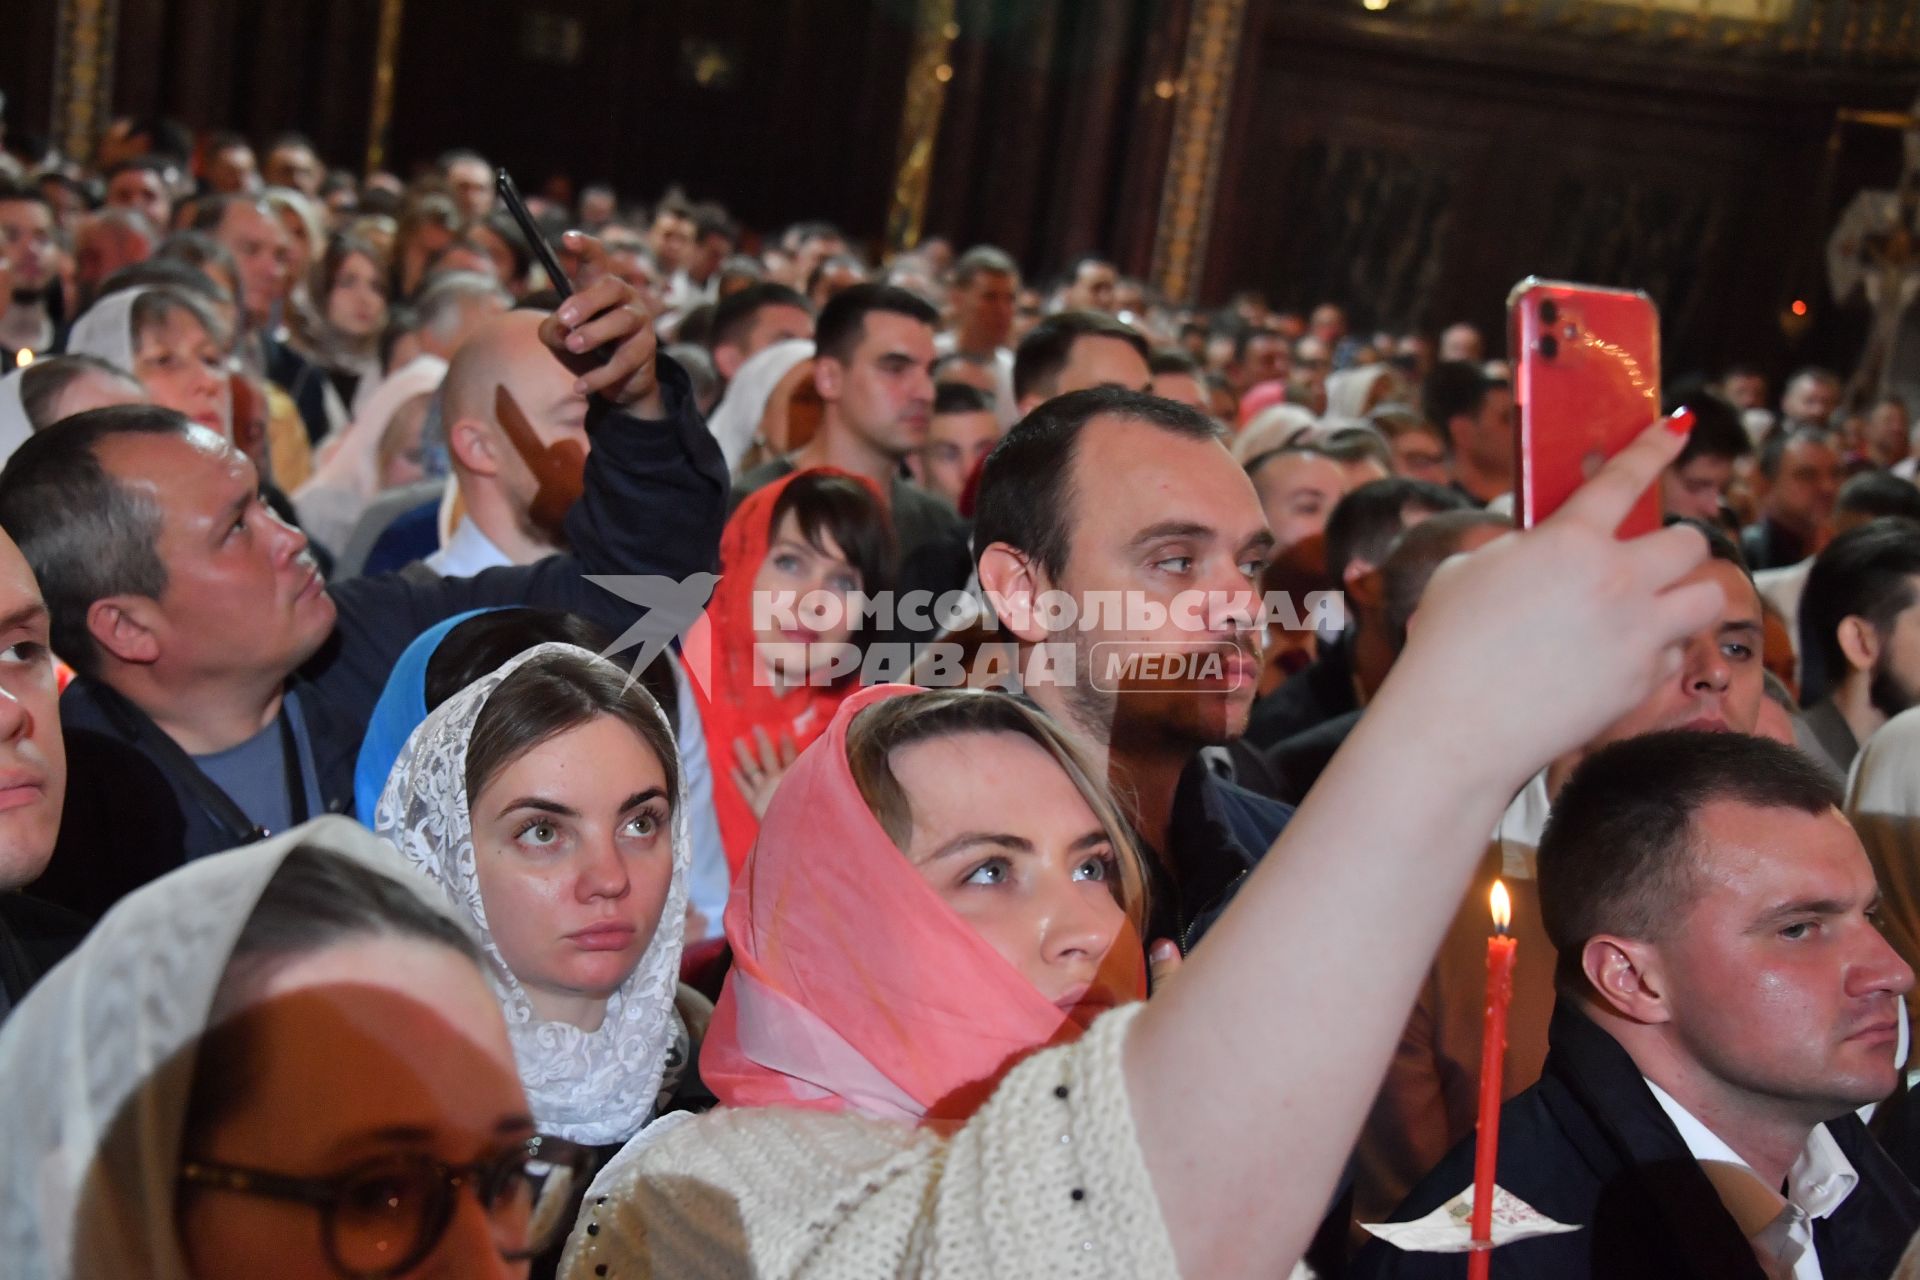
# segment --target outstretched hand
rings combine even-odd
[[[1622,542],[1614,533],[1644,491],[1683,449],[1690,419],[1662,419],[1614,457],[1557,512],[1533,530],[1504,536],[1471,555],[1447,562],[1433,578],[1411,625],[1408,645],[1382,694],[1399,684],[1401,697],[1429,705],[1409,708],[1444,736],[1470,725],[1477,741],[1495,745],[1491,766],[1522,781],[1541,764],[1587,741],[1678,669],[1680,640],[1710,623],[1724,605],[1721,589],[1710,581],[1683,582],[1708,556],[1699,531],[1679,525]]]
[[[610,270],[608,251],[598,239],[573,230],[565,235],[566,247],[578,255],[581,263],[576,292],[539,326],[540,338],[578,377],[574,388],[583,395],[596,395],[645,419],[666,416],[657,375],[658,342],[652,322],[638,290]]]

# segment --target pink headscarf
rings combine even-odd
[[[912,1124],[964,1121],[989,1095],[1005,1072],[1035,1050],[1076,1039],[1084,1028],[1054,1005],[937,896],[873,817],[852,776],[847,755],[848,724],[861,710],[885,699],[924,691],[903,685],[864,688],[841,704],[825,735],[801,754],[779,785],[725,912],[725,929],[735,957],[701,1051],[701,1076],[723,1104],[734,1106],[787,1106],[861,1113]],[[1145,954],[1129,929],[1117,938],[1110,954],[1134,965],[1130,990],[1145,996]]]

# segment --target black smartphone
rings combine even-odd
[[[528,210],[507,170],[501,168],[496,171],[496,188],[500,199],[526,239],[544,271],[552,287],[562,301],[570,297],[574,291],[571,282],[562,269],[548,242]]]

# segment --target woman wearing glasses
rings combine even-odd
[[[516,1277],[559,1235],[590,1160],[584,1148],[537,1133],[476,945],[443,899],[355,823],[330,816],[257,846],[197,861],[129,896],[16,1011],[0,1034],[0,1133],[0,1268],[14,1280],[400,1277],[426,1265],[458,1277]]]

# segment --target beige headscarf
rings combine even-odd
[[[325,816],[256,845],[194,861],[123,899],[96,927],[82,946],[39,984],[0,1029],[0,1135],[0,1250],[9,1280],[72,1280],[77,1277],[140,1277],[144,1280],[189,1280],[174,1221],[183,1125],[194,1073],[194,1055],[236,942],[260,898],[288,854],[303,843],[334,851],[403,883],[440,914],[468,928],[436,886],[408,870],[391,847],[346,817]]]

